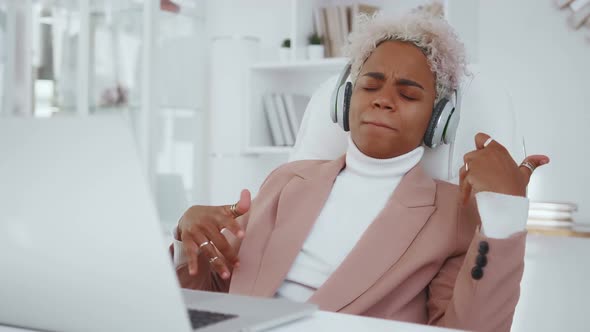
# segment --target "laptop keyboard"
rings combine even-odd
[[[192,325],[192,328],[195,329],[201,328],[210,325],[224,321],[230,319],[238,317],[237,315],[219,313],[206,311],[189,309],[188,311],[190,320]]]

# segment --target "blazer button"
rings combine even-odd
[[[479,244],[479,248],[478,252],[483,255],[486,255],[489,251],[489,245],[487,241],[481,241]]]
[[[477,266],[481,267],[485,267],[487,264],[487,257],[484,255],[481,254],[476,257],[476,262],[475,262]]]
[[[472,268],[471,273],[472,278],[476,280],[480,280],[483,276],[483,271],[481,267],[477,266],[476,266]]]

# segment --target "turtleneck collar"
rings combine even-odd
[[[420,161],[424,152],[424,148],[420,146],[413,150],[403,155],[387,159],[378,159],[370,157],[361,152],[353,141],[349,135],[348,142],[348,146],[346,156],[346,166],[345,170],[364,176],[373,177],[400,177],[404,175]]]

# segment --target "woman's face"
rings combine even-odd
[[[395,41],[387,41],[382,43],[376,48],[363,65],[354,87],[351,99],[349,124],[352,139],[361,152],[370,157],[382,159],[395,157],[410,152],[421,144],[431,116],[436,95],[435,78],[428,65],[426,57],[419,48],[410,43]]]

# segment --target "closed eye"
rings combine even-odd
[[[403,94],[401,95],[404,99],[408,100],[413,101],[417,100],[417,98],[414,98]]]

